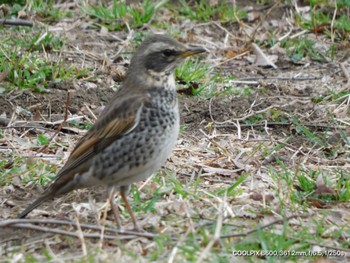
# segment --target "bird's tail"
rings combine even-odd
[[[52,183],[44,192],[44,193],[25,209],[22,213],[18,214],[18,218],[23,218],[27,216],[30,212],[39,206],[46,201],[60,195],[64,194],[73,190],[79,188],[79,186],[76,181],[72,180],[68,180],[66,179],[68,178],[61,176]],[[69,176],[68,179],[70,179]]]
[[[53,197],[52,193],[45,193],[37,199],[31,204],[22,212],[16,217],[21,218],[23,218],[27,216],[30,212],[39,206],[46,201],[52,198],[54,198]]]

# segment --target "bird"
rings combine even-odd
[[[124,81],[100,114],[93,126],[77,143],[65,164],[42,194],[19,214],[17,218],[24,218],[33,210],[47,201],[77,189],[101,185],[107,186],[108,198],[114,217],[119,228],[122,228],[120,215],[114,199],[116,191],[118,191],[132,220],[135,231],[141,229],[127,199],[131,184],[146,179],[160,168],[169,156],[178,138],[180,123],[176,85],[174,75],[176,67],[188,57],[206,52],[203,47],[189,47],[164,34],[154,34],[143,41],[131,59]]]

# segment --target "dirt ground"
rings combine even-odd
[[[277,48],[264,51],[279,58],[275,62],[277,69],[266,66],[259,66],[254,63],[255,53],[251,51],[232,60],[228,54],[242,51],[248,40],[241,37],[244,33],[237,24],[227,24],[223,30],[214,23],[199,26],[187,21],[180,23],[179,28],[187,32],[178,39],[186,43],[192,43],[206,47],[210,51],[200,61],[212,66],[211,74],[218,73],[223,76],[236,76],[232,82],[217,83],[214,88],[219,95],[210,97],[179,94],[182,130],[172,155],[156,177],[161,181],[172,173],[185,186],[191,185],[200,177],[199,187],[203,193],[213,192],[228,188],[243,174],[249,175],[235,195],[227,197],[228,208],[225,214],[230,224],[251,225],[259,219],[270,222],[276,213],[281,212],[280,202],[290,203],[287,188],[271,178],[271,171],[321,171],[332,176],[334,167],[350,172],[349,157],[349,147],[342,139],[342,134],[349,136],[349,103],[340,104],[330,99],[318,102],[316,98],[329,96],[330,87],[335,92],[340,92],[348,81],[338,63],[330,61],[318,62],[307,58],[295,64],[284,51]],[[29,168],[35,163],[35,174],[48,168],[53,175],[64,163],[76,142],[86,130],[78,129],[76,124],[65,124],[51,145],[38,155],[37,135],[43,133],[48,137],[52,136],[65,115],[67,94],[69,89],[68,117],[76,120],[79,124],[92,123],[117,88],[128,65],[130,56],[114,55],[122,50],[129,52],[136,48],[130,44],[130,32],[110,32],[106,34],[90,29],[82,29],[82,22],[73,25],[74,21],[66,20],[49,26],[48,30],[65,38],[64,59],[68,65],[73,59],[75,64],[95,68],[90,74],[98,76],[96,80],[68,80],[50,85],[43,94],[26,91],[14,91],[0,97],[0,124],[3,128],[0,143],[0,159],[6,160],[10,168],[18,164]],[[149,213],[137,212],[142,227],[148,231],[177,233],[180,228],[174,222],[179,217],[194,216],[206,218],[215,218],[216,209],[211,208],[210,202],[217,204],[217,199],[208,202],[209,194],[205,197],[178,200],[172,192],[163,196],[156,203],[157,212]],[[30,218],[49,218],[77,220],[77,213],[81,223],[101,224],[104,209],[89,210],[91,203],[103,208],[106,197],[104,188],[79,190],[41,206],[32,213]],[[37,251],[41,242],[57,254],[65,248],[65,254],[75,255],[81,243],[75,244],[71,239],[44,232],[17,228],[2,228],[0,232],[0,248],[10,254],[12,247],[19,247],[25,243],[28,251]],[[4,186],[0,189],[0,220],[11,219],[42,191],[42,186],[29,181],[24,185],[20,180],[31,172],[20,169],[7,175],[11,177],[11,184]],[[344,226],[350,216],[349,202],[324,202],[307,200],[313,204],[304,210],[313,212],[328,209],[339,212]],[[315,135],[324,138],[328,145],[322,147],[311,141],[293,121],[294,117]],[[142,181],[135,186],[142,188],[141,199],[150,200],[159,182],[150,181],[144,186]],[[280,6],[269,16],[264,27],[287,16],[288,7]],[[131,245],[136,253],[148,253],[147,238],[141,237]],[[247,86],[251,89],[249,95],[224,92],[232,88],[243,91]],[[329,45],[329,41],[311,34],[311,38],[323,45]],[[338,61],[347,54],[339,43],[337,55]],[[113,214],[108,210],[106,221],[113,226]],[[299,208],[291,205],[292,209],[286,215],[297,213]],[[111,248],[115,241],[103,243],[105,249]],[[124,220],[126,228],[131,228],[131,220]],[[264,214],[262,206],[274,212]],[[17,161],[18,156],[26,157],[26,161]],[[68,29],[64,33],[55,30],[59,28]],[[16,129],[5,128],[9,123]],[[70,226],[64,226],[65,231],[71,230]],[[330,240],[330,246],[339,244]],[[334,119],[344,120],[342,125]],[[225,37],[230,40],[223,45]],[[294,183],[294,192],[299,187]],[[187,88],[180,83],[179,88]],[[253,121],[256,116],[260,121]],[[265,38],[262,33],[258,37]]]

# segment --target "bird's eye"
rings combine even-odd
[[[168,57],[174,55],[175,54],[175,50],[167,49],[162,52],[164,56]]]

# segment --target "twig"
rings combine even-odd
[[[231,39],[237,40],[241,40],[241,38],[236,36],[233,34],[228,30],[219,24],[221,23],[217,21],[211,21],[209,22],[208,22],[196,24],[196,27],[202,27],[202,26],[206,27],[210,25],[214,25],[216,26],[223,31],[228,35],[232,38]],[[239,22],[237,21],[236,21],[237,23]],[[234,23],[236,22],[231,22]]]
[[[230,85],[232,83],[237,84],[241,84],[254,85],[258,85],[259,83],[258,81],[254,81],[238,80],[231,80],[229,81]]]
[[[203,260],[207,258],[209,254],[211,249],[215,244],[215,243],[219,241],[221,234],[223,219],[223,212],[224,202],[220,202],[220,206],[218,210],[218,216],[215,231],[214,235],[211,239],[207,246],[206,246],[204,250],[201,254],[197,261],[197,263],[201,263]]]
[[[313,215],[313,213],[310,213],[306,214],[296,214],[289,216],[290,217],[275,220],[267,224],[244,232],[227,234],[225,235],[221,235],[220,238],[227,238],[236,237],[247,236],[253,233],[264,229],[272,226],[276,224],[282,223],[288,220],[295,218],[307,218]]]
[[[322,77],[321,76],[317,77],[272,77],[263,76],[261,77],[248,77],[235,80],[231,80],[230,82],[236,83],[233,81],[247,81],[264,80],[279,80],[296,81],[300,81],[317,80],[322,79]]]
[[[225,148],[218,143],[208,135],[201,129],[198,130],[210,141],[210,142],[223,151],[224,155],[229,156],[229,153],[226,148]]]
[[[77,234],[79,239],[81,243],[83,254],[85,257],[87,254],[87,252],[85,240],[83,231],[82,231],[78,217],[74,218],[76,219],[77,231],[78,229]],[[100,235],[101,237],[101,234]]]
[[[255,40],[255,36],[262,24],[267,18],[275,8],[279,6],[281,4],[281,0],[277,0],[279,1],[276,1],[274,5],[267,11],[262,19],[260,19],[258,23],[254,29],[254,30],[251,36],[249,37],[251,41],[254,41]]]
[[[264,123],[245,124],[240,124],[241,127],[250,127],[248,128],[255,127],[276,126],[290,126],[294,124],[291,122],[262,122]],[[313,128],[317,130],[334,129],[343,128],[341,127],[331,127],[327,125],[321,124],[301,124],[309,128]],[[237,128],[237,125],[233,123],[231,124],[216,124],[215,127],[220,128],[233,128],[233,127]]]
[[[242,117],[231,120],[234,121],[241,121],[246,120],[246,119],[251,117],[260,113],[263,113],[269,111],[271,109],[279,107],[275,105],[272,105],[264,109],[258,111],[254,111]]]
[[[215,123],[215,121],[212,115],[212,102],[213,98],[210,98],[209,105],[209,112],[210,118],[213,123]]]
[[[32,27],[33,26],[33,22],[25,20],[14,20],[0,19],[0,24],[7,25],[21,26],[25,26]]]
[[[241,53],[228,59],[226,59],[223,61],[217,63],[217,64],[210,66],[210,70],[211,69],[215,68],[221,65],[231,61],[238,58],[243,56],[249,53],[250,51],[251,50],[247,50],[245,51],[244,51]]]
[[[331,39],[332,43],[334,43],[335,33],[334,29],[334,25],[337,13],[337,1],[335,1],[335,8],[332,19],[331,24]]]
[[[340,64],[341,69],[347,80],[347,82],[344,88],[344,90],[350,87],[350,75],[347,69],[346,68],[345,64],[344,62]]]
[[[89,112],[91,114],[95,121],[97,120],[97,117],[96,116],[87,104],[88,103],[84,103],[84,105]]]
[[[307,241],[307,240],[294,239],[293,237],[288,237],[289,239],[294,240],[298,242],[307,242],[309,245],[318,246],[331,250],[338,250],[350,253],[350,249],[336,247],[328,245],[324,245],[319,243]]]
[[[198,220],[202,221],[205,220],[209,222],[204,222],[200,223],[195,226],[197,228],[201,228],[207,226],[213,225],[217,220],[205,217],[202,215],[198,215],[200,216],[192,216],[191,218],[194,220]],[[236,227],[236,228],[240,226],[239,225],[231,223],[223,223],[223,225],[227,226]],[[230,218],[230,216],[225,216],[224,218],[223,216],[223,221]],[[228,182],[226,183],[232,185],[232,182]],[[221,181],[220,181],[219,183],[225,183]],[[181,233],[183,233],[182,231]]]
[[[41,153],[42,152],[48,147],[50,143],[57,135],[61,130],[63,126],[66,122],[68,117],[68,110],[70,98],[70,91],[67,91],[67,96],[66,103],[65,114],[63,122],[59,125],[55,132],[48,141],[47,144],[46,144],[37,151],[37,153]]]
[[[309,100],[305,100],[305,101],[297,99],[295,100],[294,100],[289,103],[287,103],[283,105],[271,105],[261,110],[256,111],[252,111],[252,106],[250,111],[247,115],[227,121],[220,122],[216,122],[216,124],[220,124],[231,123],[238,121],[242,121],[247,119],[248,118],[260,113],[268,112],[270,109],[279,108],[290,106],[291,106],[297,103],[307,104],[310,103]]]
[[[294,39],[299,37],[309,32],[309,30],[304,30],[302,31],[297,33],[289,37],[289,39]]]
[[[12,227],[21,228],[39,231],[42,232],[58,234],[79,238],[79,233],[66,231],[61,229],[51,228],[40,226],[29,224],[16,224],[11,226]],[[119,239],[132,239],[136,237],[134,236],[120,236],[104,235],[105,240],[106,239],[112,240]],[[93,233],[91,234],[83,234],[84,238],[100,238],[100,233]]]
[[[307,218],[313,215],[315,213],[310,213],[306,214],[295,214],[283,219],[278,219],[265,225],[257,227],[257,228],[247,231],[239,233],[235,233],[223,235],[221,235],[221,239],[225,238],[240,237],[244,237],[249,235],[253,233],[264,229],[272,226],[276,224],[283,223],[287,220],[289,220],[295,218]],[[306,240],[302,241],[306,242],[311,245],[314,245],[322,247],[329,249],[338,250],[346,252],[350,252],[350,249],[335,247],[327,245],[324,245],[320,243],[310,242]],[[289,238],[299,242],[302,240],[297,239]]]
[[[31,228],[31,226],[40,227],[33,224],[47,224],[66,225],[78,228],[77,224],[73,222],[65,220],[49,219],[10,219],[6,220],[0,221],[0,228],[11,227],[18,227],[19,224],[21,228],[26,228],[30,229],[39,230],[36,228]],[[123,230],[112,228],[98,226],[89,224],[81,223],[80,226],[83,230],[84,229],[98,230],[99,232],[103,231],[121,235],[137,237],[154,238],[158,236],[157,234],[143,232],[139,232],[127,230]],[[97,236],[90,236],[96,238],[100,238],[100,232]],[[44,232],[53,232],[45,230]],[[91,237],[85,235],[83,237]],[[77,237],[79,235],[73,235]],[[51,228],[47,228],[50,230]]]
[[[22,126],[21,125],[17,126],[13,126],[1,127],[0,125],[0,129],[39,129],[49,131],[53,131],[53,128],[48,128],[40,126],[30,126],[26,125]]]
[[[34,126],[37,125],[43,125],[47,128],[48,126],[49,128],[54,126],[62,124],[63,125],[64,120],[54,121],[55,122],[45,121],[47,122],[39,121],[17,121],[13,122],[13,125],[11,120],[6,118],[3,118],[0,122],[6,123],[11,123],[11,125],[9,126],[4,127],[0,127],[1,129],[20,128],[42,128],[42,126]],[[65,122],[75,120],[86,118],[85,116],[74,116],[76,117],[67,118]],[[33,126],[33,127],[30,125],[31,123]],[[23,127],[22,125],[23,123]]]

